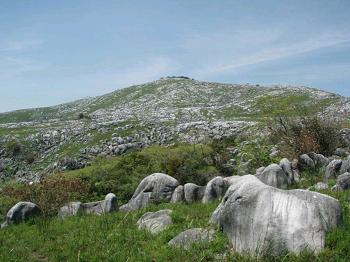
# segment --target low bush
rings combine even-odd
[[[8,210],[9,204],[13,205],[15,202],[22,201],[29,201],[37,204],[41,209],[45,217],[56,215],[60,207],[64,204],[71,201],[83,201],[91,198],[89,184],[77,178],[71,177],[59,176],[55,175],[55,176],[44,178],[41,182],[30,185],[20,184],[13,184],[5,185],[0,192],[0,196],[2,200],[7,200],[7,202],[1,204],[0,206],[4,205],[1,211],[5,214]],[[7,210],[3,209],[7,208]]]
[[[341,123],[339,122],[321,118],[316,116],[310,117],[295,118],[279,117],[277,118],[268,125],[271,132],[271,138],[274,143],[280,143],[280,150],[283,156],[287,156],[291,158],[296,157],[302,154],[307,153],[314,152],[329,156],[333,154],[336,148],[342,145],[342,141],[338,131],[341,129]]]
[[[16,140],[12,140],[8,142],[7,143],[5,147],[7,152],[12,156],[17,156],[21,153],[22,149],[22,146],[20,142]]]

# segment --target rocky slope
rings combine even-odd
[[[102,96],[84,99],[52,107],[22,110],[0,114],[0,176],[2,180],[14,178],[25,181],[38,179],[40,174],[59,170],[80,168],[88,165],[91,158],[100,155],[117,155],[131,149],[145,147],[152,144],[170,144],[177,141],[194,142],[208,138],[228,136],[247,129],[266,117],[282,114],[290,116],[297,116],[306,112],[328,114],[335,116],[346,115],[350,110],[350,100],[341,96],[315,89],[305,87],[244,85],[202,82],[184,77],[167,77],[156,81],[119,90]]]

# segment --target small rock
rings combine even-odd
[[[328,184],[321,182],[319,182],[315,184],[314,187],[316,190],[323,190],[328,189]]]
[[[170,225],[172,224],[172,221],[171,216],[172,210],[166,209],[167,210],[162,210],[155,212],[148,212],[146,213],[138,220],[137,224],[139,229],[144,229],[151,232],[152,234],[156,234],[159,233],[165,229]]]
[[[189,229],[181,233],[171,240],[170,240],[168,244],[173,247],[177,247],[188,248],[193,244],[196,243],[205,242],[209,242],[213,240],[215,236],[215,232],[216,231],[207,229],[199,228],[195,228],[193,229]]]

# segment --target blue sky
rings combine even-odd
[[[186,75],[199,80],[238,83],[287,84],[311,86],[350,96],[350,0],[235,1],[177,0],[74,1],[0,0],[0,112],[22,108],[53,105],[89,96],[98,95],[131,85],[154,80],[166,75]]]

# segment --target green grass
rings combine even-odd
[[[195,204],[191,205],[175,204],[162,204],[158,206],[152,206],[144,210],[130,213],[118,212],[101,216],[83,216],[70,218],[63,221],[58,219],[45,220],[39,219],[23,224],[10,227],[0,233],[0,261],[190,261],[204,261],[213,260],[216,255],[225,251],[227,239],[219,232],[214,242],[198,244],[187,250],[170,248],[166,243],[179,233],[189,228],[200,227],[208,227],[209,216],[218,204],[216,203],[210,204]],[[155,211],[166,208],[174,210],[172,216],[174,224],[158,235],[154,236],[147,232],[138,230],[136,224],[141,215],[147,211]]]
[[[91,215],[74,217],[63,220],[57,218],[47,219],[40,218],[18,225],[14,225],[0,232],[0,261],[215,261],[225,253],[225,261],[327,261],[347,261],[350,256],[350,223],[348,205],[350,192],[338,193],[326,192],[339,199],[344,206],[344,225],[327,234],[325,250],[316,255],[308,252],[304,252],[298,255],[289,253],[277,257],[270,252],[265,252],[259,259],[255,257],[246,255],[240,255],[229,249],[227,237],[222,233],[216,230],[216,237],[213,242],[196,244],[187,250],[179,248],[172,248],[167,245],[168,241],[184,230],[191,228],[202,227],[208,228],[213,227],[207,223],[210,216],[217,206],[218,202],[207,204],[196,203],[191,205],[183,204],[167,204],[153,205],[145,209],[129,213],[119,212],[98,216]],[[173,210],[172,218],[174,224],[158,235],[152,235],[145,231],[137,229],[136,222],[145,212],[160,210],[167,208]]]

